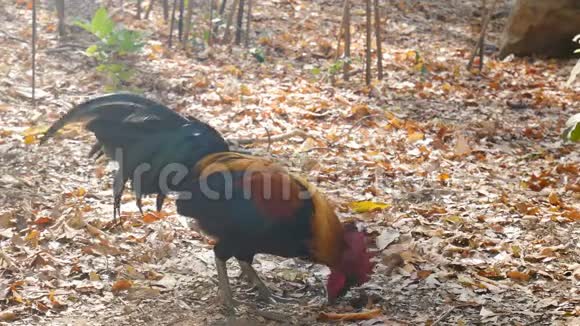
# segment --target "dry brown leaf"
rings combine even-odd
[[[562,206],[562,202],[560,198],[556,192],[550,192],[549,197],[548,195],[548,200],[550,203],[551,204],[555,206]]]
[[[456,144],[454,150],[454,154],[458,156],[462,156],[467,155],[471,152],[471,148],[469,144],[468,140],[464,135],[460,133],[457,137]]]
[[[361,312],[349,313],[333,313],[321,312],[319,316],[319,320],[328,321],[335,321],[340,320],[345,321],[368,320],[377,317],[381,315],[381,309],[377,308],[378,309],[369,310]]]
[[[507,273],[507,275],[510,279],[518,281],[522,281],[526,282],[529,281],[530,277],[531,276],[527,273],[525,273],[514,270]]]
[[[112,286],[112,292],[117,292],[125,290],[127,290],[133,286],[133,282],[131,280],[121,279],[119,280],[117,280]]]
[[[407,140],[409,143],[413,143],[424,139],[424,133],[418,131],[414,131],[416,132],[409,133],[407,139]]]
[[[16,320],[17,318],[17,314],[10,310],[5,310],[0,312],[0,321],[6,322],[10,322]]]

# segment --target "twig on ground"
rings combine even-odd
[[[287,133],[269,137],[271,136],[266,137],[258,138],[249,138],[233,139],[229,139],[228,142],[241,145],[245,144],[270,142],[285,140],[297,136],[299,136],[305,139],[311,137],[309,134],[302,130],[298,129]]]
[[[18,37],[11,35],[4,31],[0,30],[0,34],[1,32],[6,38],[17,41],[19,42],[28,44],[29,43],[28,41]]]
[[[439,323],[443,321],[451,312],[457,308],[457,306],[453,306],[450,308],[441,315],[440,316],[440,317],[431,324],[431,326],[435,326]]]
[[[19,272],[23,272],[21,270],[13,259],[7,255],[4,251],[0,249],[0,258],[4,260],[8,266],[16,268]]]
[[[373,114],[365,116],[361,118],[354,123],[352,125],[349,129],[346,134],[349,134],[354,131],[354,129],[358,127],[363,121],[368,119],[380,117],[387,119],[384,113],[379,113],[377,114]]]
[[[436,320],[431,324],[431,326],[435,326],[441,322],[452,312],[456,309],[458,308],[467,307],[477,307],[481,305],[474,303],[466,303],[464,304],[454,305],[446,311]]]

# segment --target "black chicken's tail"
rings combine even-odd
[[[73,108],[51,126],[39,142],[44,143],[66,125],[74,123],[83,123],[86,129],[94,133],[98,142],[92,147],[90,154],[105,154],[120,165],[114,180],[114,201],[115,215],[120,212],[120,200],[126,181],[131,180],[137,199],[137,205],[141,211],[141,196],[148,194],[158,194],[157,209],[160,210],[167,191],[177,190],[177,183],[173,182],[174,188],[168,187],[168,180],[179,171],[168,170],[168,167],[175,169],[180,165],[183,170],[191,167],[207,154],[228,150],[228,145],[219,133],[210,126],[194,118],[186,118],[157,102],[135,94],[120,93],[96,97]]]

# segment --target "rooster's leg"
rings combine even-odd
[[[144,215],[142,208],[142,200],[140,195],[138,195],[136,199],[136,204],[141,215],[141,216],[145,216]]]
[[[229,283],[227,272],[226,261],[219,258],[215,254],[215,259],[216,267],[218,275],[218,284],[221,295],[225,306],[230,313],[234,313],[234,306],[238,304],[233,298],[231,289]]]
[[[270,290],[264,283],[260,278],[255,270],[250,263],[246,262],[247,261],[238,260],[241,269],[243,274],[255,285],[258,291],[259,296],[262,300],[272,302],[276,302],[285,303],[294,302],[294,300],[277,296],[272,294]]]
[[[165,195],[160,193],[161,194],[158,194],[156,201],[156,206],[157,212],[160,212],[162,208],[164,201],[166,197]]]

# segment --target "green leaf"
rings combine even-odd
[[[86,49],[85,54],[88,56],[95,56],[99,50],[99,46],[95,44],[93,44]]]
[[[74,22],[74,25],[81,27],[84,30],[90,33],[94,33],[92,27],[92,26],[90,23],[83,21],[78,20]]]
[[[143,43],[141,41],[141,35],[139,32],[126,29],[122,29],[114,33],[114,37],[119,54],[123,54],[137,52],[143,47]]]
[[[99,65],[94,69],[98,72],[104,72],[106,70],[106,66],[105,64],[101,64]]]
[[[100,7],[95,13],[91,22],[92,31],[91,32],[101,39],[107,39],[113,31],[115,24],[108,15],[107,11],[104,7]]]
[[[311,72],[312,74],[316,76],[320,74],[321,72],[321,71],[319,67],[316,67],[312,69]]]
[[[566,139],[573,142],[579,142],[580,140],[580,113],[578,113],[569,118],[566,124],[566,128],[564,131],[562,136]]]

